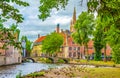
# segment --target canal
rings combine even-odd
[[[13,65],[0,67],[0,78],[16,78],[16,75],[20,72],[23,74],[21,75],[25,75],[33,72],[38,71],[45,69],[45,70],[49,68],[58,68],[66,66],[67,65],[62,65],[50,64],[36,63],[24,63],[17,65]]]

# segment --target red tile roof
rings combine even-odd
[[[35,42],[42,42],[46,37],[47,36],[42,36],[38,38]]]

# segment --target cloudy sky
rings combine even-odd
[[[39,4],[40,6],[39,0],[25,0],[31,5],[28,7],[22,7],[16,6],[20,11],[21,15],[22,13],[24,18],[25,19],[23,23],[19,24],[19,28],[21,31],[21,36],[24,35],[26,35],[31,41],[35,41],[37,38],[38,34],[43,35],[45,35],[49,33],[54,31],[56,26],[59,22],[60,26],[60,28],[66,30],[64,29],[69,29],[70,25],[70,21],[72,18],[74,6],[76,7],[77,17],[82,11],[86,11],[87,10],[86,1],[85,3],[84,1],[82,6],[80,6],[80,2],[79,1],[81,0],[70,0],[65,10],[61,10],[57,11],[54,9],[52,12],[52,13],[51,17],[47,18],[44,22],[39,19],[38,16],[39,12],[38,10]],[[12,20],[9,20],[6,24],[6,26],[12,23]],[[83,0],[85,1],[87,0]]]

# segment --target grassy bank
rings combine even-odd
[[[76,60],[72,60],[71,59],[70,64],[75,64],[88,65],[92,65],[99,66],[103,66],[107,67],[105,66],[110,67],[120,67],[120,64],[116,64],[112,61],[106,61],[108,62],[100,61],[96,61],[92,60],[86,61],[88,60],[84,60],[80,59],[82,60],[77,59]]]
[[[120,68],[89,68],[91,67],[88,68],[84,66],[75,65],[77,66],[75,66],[74,64],[73,66],[61,68],[62,69],[56,69],[58,68],[54,69],[51,69],[38,72],[32,73],[26,76],[22,77],[23,78],[119,78],[120,76],[119,72],[120,74]]]

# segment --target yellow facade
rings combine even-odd
[[[42,53],[41,48],[42,50],[42,45],[41,44],[37,45],[33,46],[33,47],[31,55],[31,56],[35,57],[33,56],[41,56]]]

